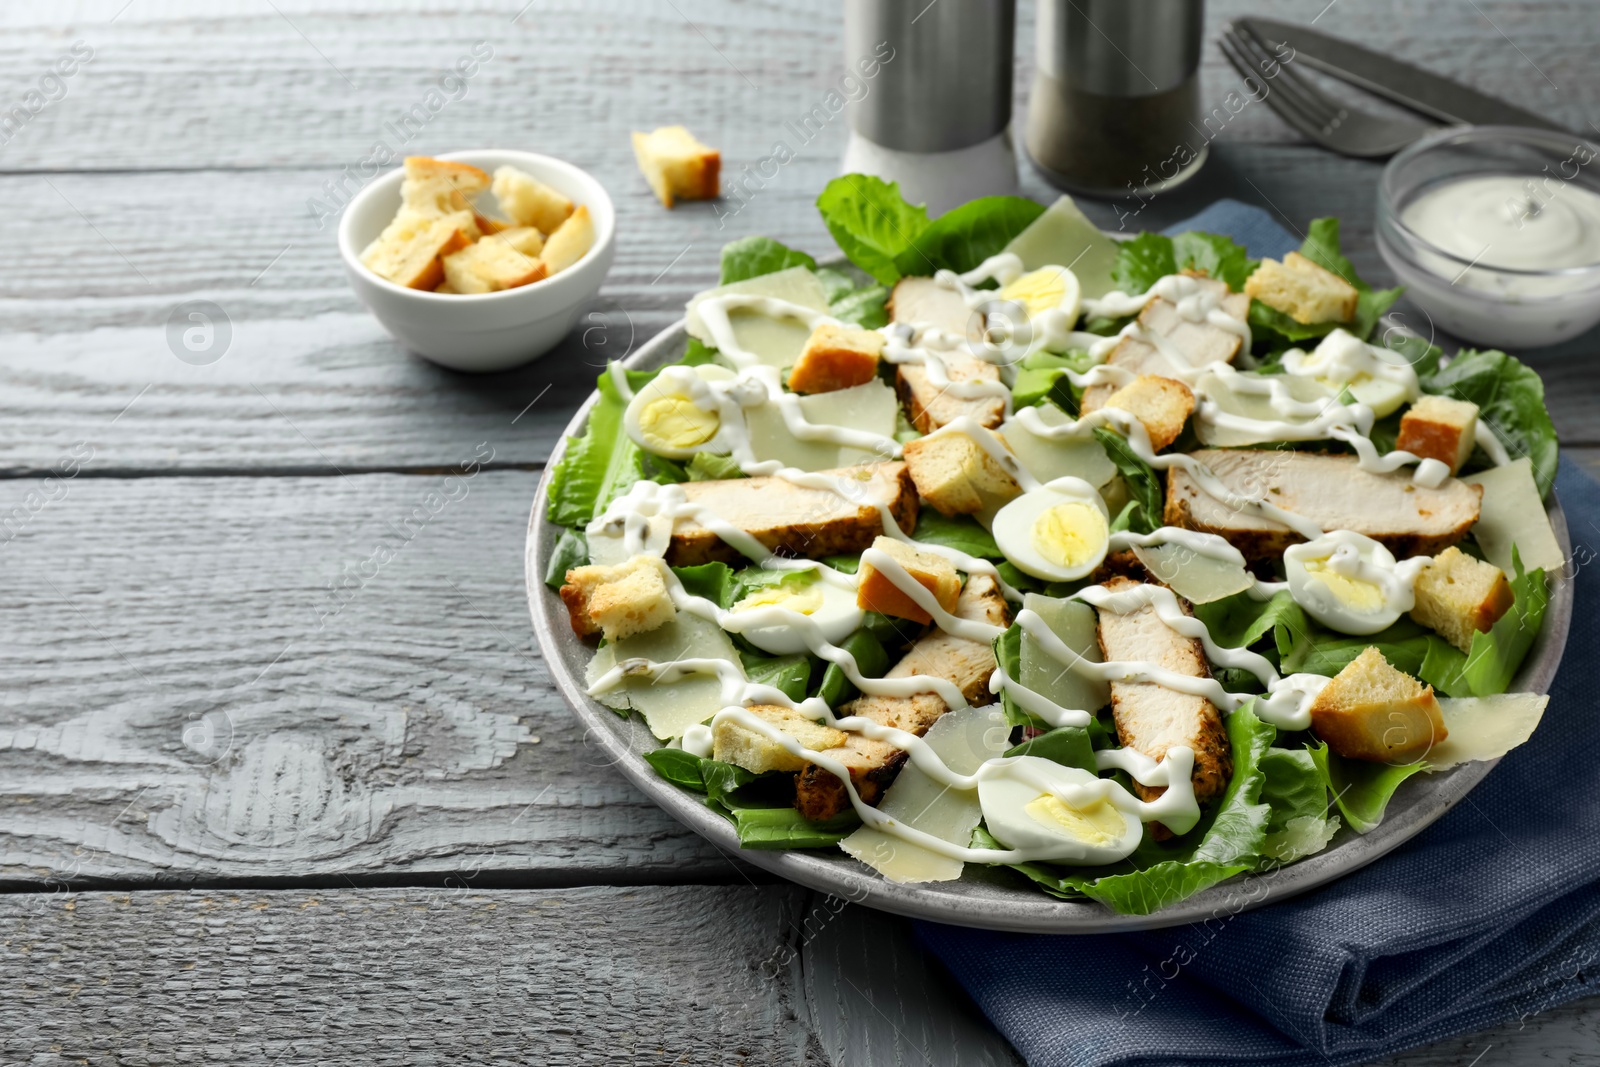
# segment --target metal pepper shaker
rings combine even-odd
[[[911,203],[924,202],[935,216],[978,196],[1017,192],[1016,158],[1010,135],[1016,0],[845,0],[845,75],[859,81],[860,90],[849,94],[846,108],[851,131],[842,171],[867,173],[900,183],[902,195]]]
[[[1197,133],[1200,108],[1199,67],[1204,28],[1204,0],[1038,0],[1036,72],[1030,95],[1025,141],[1028,155],[1053,183],[1070,191],[1100,196],[1145,195],[1164,191],[1184,182],[1204,165],[1209,141]]]

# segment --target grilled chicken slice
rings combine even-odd
[[[707,508],[721,520],[753,536],[767,548],[784,556],[813,558],[864,551],[883,530],[879,504],[885,504],[900,528],[908,533],[915,527],[919,500],[905,464],[897,461],[820,472],[848,481],[851,497],[829,490],[806,488],[777,476],[770,476],[683,483],[688,501]],[[700,523],[686,519],[675,524],[666,558],[671,566],[686,566],[715,561],[735,563],[744,559],[740,552]]]
[[[897,388],[909,420],[923,433],[928,433],[963,416],[970,416],[987,428],[997,427],[1004,418],[1004,398],[996,396],[961,397],[934,383],[924,365],[904,364],[897,369]],[[901,278],[892,291],[888,304],[891,321],[935,326],[945,332],[976,339],[982,336],[982,323],[977,313],[970,309],[957,291],[940,285],[931,278]],[[965,353],[950,351],[941,353],[947,376],[952,382],[999,381],[998,367]]]
[[[892,322],[935,326],[945,332],[975,339],[982,335],[982,324],[976,312],[969,308],[959,291],[938,284],[932,277],[905,277],[894,284],[886,307]]]
[[[957,686],[969,705],[989,704],[988,681],[997,664],[989,641],[973,641],[936,630],[919,639],[885,677],[891,679],[922,675],[943,678]],[[823,753],[842,762],[850,771],[852,781],[866,802],[874,805],[906,759],[905,753],[891,745],[851,733],[844,744]],[[925,692],[906,697],[866,695],[840,708],[841,715],[859,716],[921,736],[950,706],[933,692]],[[796,807],[805,818],[818,822],[835,816],[850,805],[844,784],[833,774],[812,764],[796,776]],[[954,613],[957,617],[1002,626],[1007,624],[1007,607],[997,584],[990,577],[975,575],[968,579]]]
[[[1176,304],[1159,297],[1150,302],[1139,315],[1139,321],[1146,329],[1163,337],[1195,367],[1218,362],[1232,363],[1242,345],[1242,337],[1204,321],[1196,322],[1182,316]],[[1136,375],[1172,376],[1175,368],[1166,354],[1151,343],[1134,337],[1124,337],[1108,357],[1109,364],[1127,369]],[[1092,386],[1085,391],[1081,406],[1084,413],[1099,409],[1118,386],[1110,384]],[[1242,321],[1248,316],[1249,297],[1231,293],[1222,298],[1221,307],[1226,313]],[[1201,285],[1209,290],[1226,292],[1226,284],[1218,280],[1200,278]]]
[[[1222,794],[1233,772],[1226,730],[1217,708],[1209,700],[1173,690],[1152,682],[1112,682],[1110,687],[1114,720],[1121,743],[1159,761],[1172,746],[1189,746],[1195,753],[1193,780],[1196,798],[1202,800]],[[1147,605],[1122,615],[1105,608],[1097,608],[1099,642],[1105,661],[1145,661],[1170,671],[1197,678],[1211,676],[1200,640],[1182,636],[1162,621],[1153,606]],[[1135,588],[1142,584],[1124,577],[1113,577],[1103,587],[1114,592]],[[1140,798],[1149,800],[1165,790],[1161,788],[1134,784]]]
[[[1399,558],[1435,554],[1460,541],[1479,518],[1482,487],[1451,478],[1432,490],[1415,484],[1406,472],[1379,474],[1360,470],[1356,457],[1287,450],[1213,449],[1191,453],[1236,494],[1261,496],[1266,501],[1301,516],[1325,530],[1352,530],[1381,542]],[[1168,472],[1164,524],[1222,535],[1249,559],[1277,558],[1287,546],[1306,540],[1277,521],[1209,496],[1185,470],[1175,467]]]

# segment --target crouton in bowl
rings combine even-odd
[[[586,212],[592,222],[592,242],[579,258],[538,279],[486,292],[453,292],[447,283],[441,283],[442,292],[406,286],[375,271],[363,258],[401,213],[404,168],[398,168],[372,181],[347,205],[338,231],[339,251],[355,294],[386,330],[408,349],[438,364],[467,372],[503,371],[537,359],[552,349],[572,330],[584,309],[598,293],[614,258],[615,214],[611,199],[596,179],[569,163],[539,154],[509,150],[481,150],[445,154],[437,159],[464,164],[491,175],[505,167],[513,168]],[[495,197],[487,193],[473,201],[473,208],[492,215],[496,209]]]

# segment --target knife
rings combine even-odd
[[[1573,132],[1548,119],[1396,59],[1302,25],[1261,18],[1240,19],[1262,37],[1274,43],[1288,43],[1294,50],[1297,61],[1420,113],[1451,124],[1523,126],[1569,133]]]

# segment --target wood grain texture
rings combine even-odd
[[[11,272],[0,308],[0,473],[43,472],[80,439],[94,446],[101,465],[131,470],[384,470],[434,465],[480,440],[494,440],[504,463],[540,463],[604,359],[624,353],[676,318],[687,295],[714,282],[721,244],[759,232],[823,254],[833,247],[812,204],[843,152],[844,120],[832,122],[736,212],[734,202],[663,211],[649,194],[625,146],[628,128],[694,116],[697,130],[725,151],[729,179],[770,151],[786,120],[811,108],[827,89],[841,49],[837,10],[778,4],[583,5],[535,3],[519,21],[486,6],[445,18],[439,6],[352,5],[339,11],[233,4],[193,10],[135,4],[108,25],[118,1],[40,20],[17,7],[1,51],[19,71],[41,67],[79,36],[106,42],[52,103],[5,144],[0,193],[17,208],[0,219],[0,236],[28,269]],[[361,162],[392,120],[477,39],[500,43],[465,90],[396,153],[509,143],[558,154],[592,170],[611,191],[619,211],[618,261],[598,302],[567,342],[533,367],[484,379],[453,374],[404,353],[358,305],[345,284],[329,221],[308,207],[346,164]],[[1102,225],[1159,229],[1226,195],[1267,206],[1293,229],[1319,214],[1340,214],[1357,267],[1376,281],[1389,277],[1371,246],[1372,188],[1379,164],[1341,159],[1297,143],[1263,105],[1249,105],[1219,134],[1209,167],[1189,186],[1140,210],[1136,201],[1088,204]],[[1342,3],[1319,24],[1362,40],[1412,45],[1416,59],[1579,123],[1600,104],[1600,87],[1576,65],[1583,53],[1567,31],[1575,8],[1480,3],[1481,15],[1515,35],[1516,45],[1434,3],[1395,9]],[[192,367],[170,353],[165,326],[176,305],[191,298],[214,301],[230,319],[233,343],[217,363]],[[1600,385],[1592,361],[1545,357],[1559,424],[1570,443],[1600,443],[1600,415],[1579,399]],[[1238,79],[1208,46],[1205,95],[1219,101]],[[1026,94],[1031,6],[1024,4],[1017,83]],[[1043,200],[1056,194],[1025,165],[1024,191]],[[533,89],[535,123],[508,109]],[[1300,16],[1286,0],[1249,11]],[[1211,4],[1216,25],[1246,5]],[[1407,322],[1430,332],[1415,309]]]
[[[522,578],[522,537],[535,475],[484,471],[474,475],[70,480],[0,548],[0,633],[0,876],[10,881],[190,882],[413,878],[435,882],[468,869],[527,884],[743,881],[744,869],[661,812],[614,772],[553,689],[530,632]],[[12,481],[8,496],[40,482]]]
[[[794,953],[804,892],[787,886],[480,892],[475,889],[35,895],[0,899],[0,967],[7,989],[0,1057],[5,1063],[118,1065],[359,1063],[381,1065],[483,1064],[672,1064],[827,1065],[805,1022]]]

